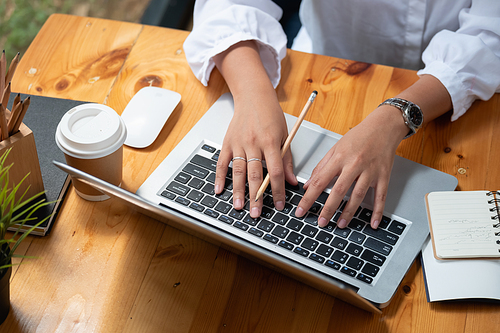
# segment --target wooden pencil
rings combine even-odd
[[[8,130],[9,136],[13,135],[14,133],[13,129],[19,117],[23,107],[23,102],[21,101],[17,103],[14,102],[15,106],[12,109],[12,110],[8,123]]]
[[[11,62],[8,70],[6,76],[5,80],[5,84],[7,84],[11,82],[18,64],[19,62],[20,53],[18,52]]]
[[[5,82],[6,68],[5,49],[4,51],[3,49],[2,54],[0,57],[0,93],[4,93],[3,92],[5,88]]]
[[[314,100],[317,95],[317,91],[313,91],[305,105],[292,129],[289,134],[282,148],[281,153],[281,157],[283,157],[289,148],[292,141],[300,126],[312,104]],[[269,172],[266,176],[257,193],[255,201],[257,201],[263,194],[270,182]]]
[[[6,119],[6,109],[3,104],[0,104],[0,127],[1,131],[0,136],[2,141],[8,138],[9,137],[7,124]]]
[[[30,97],[28,96],[24,101],[20,113],[12,130],[12,134],[16,133],[19,129],[25,115],[30,104]]]
[[[1,103],[6,107],[7,107],[9,100],[11,92],[11,83],[9,82],[5,88],[2,95]]]

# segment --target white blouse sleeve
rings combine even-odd
[[[500,92],[500,1],[480,0],[473,0],[470,8],[462,10],[459,15],[459,28],[455,33],[445,29],[435,35],[424,52],[422,58],[426,68],[419,71],[418,75],[429,74],[435,76],[447,89],[450,94],[453,105],[452,121],[457,119],[466,112],[475,99],[489,100],[495,92]]]
[[[269,0],[197,0],[195,5],[192,31],[184,43],[184,49],[187,60],[194,74],[203,84],[207,85],[211,72],[215,66],[213,57],[223,52],[233,45],[241,41],[250,40],[257,41],[262,62],[274,87],[278,85],[280,79],[281,61],[286,56],[286,36],[279,22],[282,12],[281,8]]]

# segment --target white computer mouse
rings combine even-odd
[[[127,128],[127,137],[124,143],[130,147],[139,148],[144,148],[153,143],[171,114],[180,101],[181,97],[179,93],[167,89],[151,86],[141,89],[134,95],[123,111],[121,116]]]

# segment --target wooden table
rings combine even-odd
[[[2,332],[204,332],[491,332],[500,330],[500,305],[470,302],[427,304],[421,267],[417,260],[408,272],[390,305],[379,315],[368,313],[278,273],[131,210],[115,199],[94,203],[80,199],[71,188],[51,234],[45,237],[30,237],[23,247],[25,254],[40,257],[16,268],[13,274],[11,288],[12,309],[6,321],[0,328]],[[15,92],[104,103],[121,113],[132,96],[142,87],[150,84],[180,92],[182,100],[153,145],[144,149],[125,148],[123,188],[134,192],[217,98],[229,89],[216,69],[213,73],[209,88],[205,88],[195,78],[187,64],[182,47],[187,32],[100,19],[53,14],[47,21],[20,62],[12,85]],[[415,72],[321,56],[289,51],[283,63],[283,79],[277,90],[284,112],[299,115],[304,99],[314,89],[320,92],[313,110],[306,119],[343,135],[357,124],[384,99],[395,95],[418,79]],[[497,93],[489,102],[476,102],[467,114],[452,124],[449,113],[429,124],[415,136],[400,145],[397,154],[456,176],[461,190],[500,189],[500,142],[497,129],[500,125],[500,97]]]

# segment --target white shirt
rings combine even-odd
[[[302,0],[300,15],[303,26],[293,48],[306,45],[306,51],[353,60],[419,70],[418,75],[429,74],[439,79],[449,92],[453,103],[453,121],[464,114],[475,99],[489,100],[495,92],[500,92],[500,0],[417,0],[397,1],[391,0]],[[184,43],[186,57],[195,75],[204,85],[208,84],[210,74],[215,65],[212,59],[216,55],[226,50],[232,45],[245,40],[256,40],[260,47],[261,58],[272,83],[276,88],[280,79],[280,63],[286,54],[286,37],[278,21],[282,13],[281,9],[270,0],[197,0],[195,5],[193,30]]]

